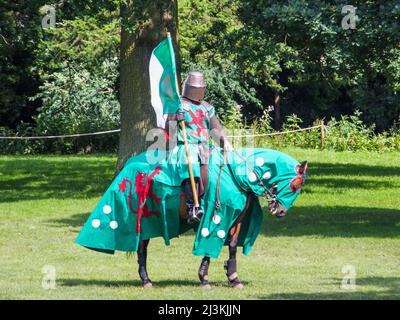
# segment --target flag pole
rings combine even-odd
[[[184,142],[185,149],[188,165],[189,176],[190,180],[193,197],[195,207],[199,207],[199,202],[194,178],[193,169],[190,157],[190,153],[189,146],[187,140],[187,136],[185,124],[184,120],[183,119],[180,123],[181,127],[182,135]],[[178,93],[179,97],[181,95],[180,88],[177,77],[175,77]],[[172,45],[171,36],[170,32],[167,32],[167,36],[169,39],[171,46],[171,50],[173,50]]]

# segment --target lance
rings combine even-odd
[[[191,162],[189,145],[188,145],[186,129],[184,120],[181,120],[180,122],[182,137],[183,137],[186,156],[187,157],[188,169],[191,186],[193,197],[195,207],[198,208],[200,207],[196,189],[194,177],[192,164]],[[167,37],[171,47],[171,50],[173,50],[172,43],[171,35],[170,32],[167,32]],[[176,85],[177,85],[178,95],[181,96],[180,87],[177,77],[175,77]],[[173,64],[175,64],[175,61],[172,61]]]

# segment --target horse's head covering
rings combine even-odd
[[[246,191],[251,191],[258,195],[264,195],[266,191],[263,185],[269,189],[273,184],[277,183],[277,199],[280,204],[287,209],[289,209],[299,194],[302,186],[305,180],[305,174],[299,172],[300,164],[297,160],[279,151],[269,149],[247,148],[237,150],[240,156],[234,153],[230,153],[228,160],[234,172],[236,180],[241,188]]]

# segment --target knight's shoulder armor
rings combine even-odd
[[[208,110],[206,111],[209,111],[214,108],[213,105],[209,104],[207,101],[203,100],[202,102],[203,106]]]

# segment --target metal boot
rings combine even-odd
[[[185,179],[182,184],[184,193],[185,195],[185,201],[187,210],[187,214],[188,218],[187,219],[188,223],[192,224],[194,223],[198,223],[204,214],[204,213],[201,207],[196,207],[194,203],[192,190],[191,187],[190,179]],[[199,183],[198,179],[195,179],[196,191],[199,198]]]

